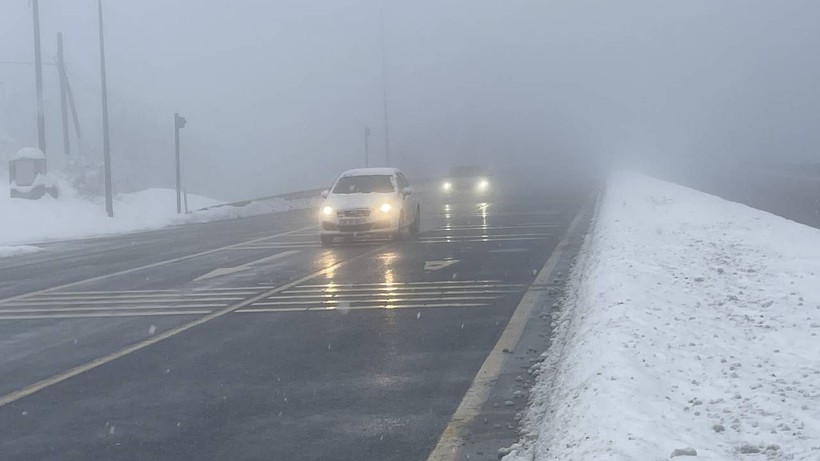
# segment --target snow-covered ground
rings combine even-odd
[[[221,220],[307,207],[316,203],[316,199],[287,200],[276,198],[254,201],[242,207],[225,206],[199,211],[186,215],[177,215],[175,190],[169,189],[149,189],[135,193],[118,195],[114,202],[115,218],[107,218],[103,202],[95,202],[79,197],[67,183],[60,184],[60,195],[57,199],[47,196],[35,201],[9,198],[8,184],[0,182],[0,258],[35,252],[39,249],[35,243],[47,241],[82,238],[147,230],[188,223]],[[188,193],[188,207],[192,210],[218,205],[223,202]]]
[[[631,173],[614,174],[599,205],[596,222],[576,263],[563,309],[555,315],[555,339],[542,364],[532,370],[538,377],[531,393],[531,405],[524,417],[524,436],[505,460],[664,460],[669,459],[820,460],[820,230],[670,183]]]

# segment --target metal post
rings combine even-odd
[[[365,159],[365,167],[369,167],[369,141],[370,131],[369,127],[365,127],[364,134]]]
[[[380,9],[380,32],[382,59],[382,72],[383,94],[384,122],[385,157],[385,166],[391,166],[389,134],[388,102],[387,99],[387,82],[386,61],[386,57],[384,25],[384,14],[383,9]]]
[[[40,38],[39,9],[39,0],[32,0],[34,35],[34,47],[36,90],[37,118],[38,134],[38,145],[41,152],[46,153],[45,127],[42,68]]]
[[[102,0],[98,0],[99,35],[101,78],[101,96],[102,102],[103,144],[105,185],[106,201],[106,210],[109,217],[114,217],[111,169],[109,131],[107,89],[105,60]]]
[[[65,64],[63,50],[63,38],[62,33],[57,33],[58,47],[58,68],[60,87],[61,116],[62,120],[62,127],[64,154],[68,158],[71,154],[70,147],[69,128],[67,102],[66,76],[65,71]]]
[[[180,128],[178,123],[179,115],[175,113],[174,115],[175,123],[175,160],[176,182],[176,196],[177,214],[182,214],[181,191],[181,179],[180,144],[179,132]]]
[[[174,115],[175,139],[175,155],[176,177],[176,191],[177,213],[182,214],[182,202],[181,197],[182,193],[181,184],[181,171],[180,148],[180,140],[179,133],[180,129],[185,127],[187,120],[179,115],[177,112]],[[186,213],[187,211],[187,195],[186,197]]]

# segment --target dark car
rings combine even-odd
[[[486,194],[491,190],[490,174],[485,168],[474,166],[459,166],[451,169],[450,173],[443,181],[441,185],[441,192],[448,194],[460,193],[479,194]]]

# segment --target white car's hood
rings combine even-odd
[[[329,206],[337,210],[360,208],[364,208],[375,209],[385,203],[390,203],[395,205],[395,193],[354,193],[352,194],[331,194],[324,201],[323,206]]]

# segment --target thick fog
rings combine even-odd
[[[470,163],[535,171],[561,165],[603,165],[614,159],[729,163],[765,159],[804,161],[820,158],[820,60],[820,3],[814,0],[655,1],[439,0],[244,0],[236,2],[209,0],[104,0],[113,168],[116,192],[173,184],[173,112],[180,112],[189,122],[182,132],[184,181],[189,191],[222,199],[237,199],[324,185],[340,170],[364,165],[364,128],[369,126],[371,164],[383,165],[385,148],[383,111],[381,15],[383,19],[391,154],[394,163],[416,177],[439,174],[454,164]],[[100,107],[96,0],[40,0],[43,61],[54,63],[57,32],[63,32],[68,72],[75,94],[88,155],[101,156]],[[0,148],[7,152],[37,144],[31,14],[30,0],[0,0]],[[54,168],[62,163],[58,74],[52,64],[45,67],[47,155]]]

